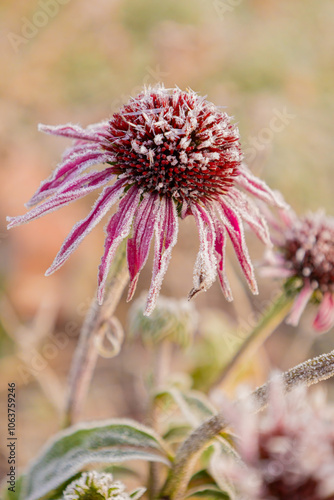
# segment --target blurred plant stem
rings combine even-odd
[[[205,421],[196,429],[192,432],[179,448],[175,457],[174,464],[159,498],[166,500],[180,500],[186,497],[186,488],[193,473],[196,462],[204,450],[209,446],[213,439],[223,432],[228,424],[221,414],[217,414]],[[334,350],[329,353],[321,355],[300,364],[280,375],[282,378],[285,391],[289,392],[296,387],[302,385],[310,386],[334,376]],[[270,383],[267,383],[257,389],[252,393],[246,397],[254,399],[254,410],[258,411],[264,408],[267,404],[270,387]],[[235,403],[237,405],[242,401],[240,400]]]
[[[66,427],[73,424],[78,418],[80,412],[90,384],[98,357],[98,346],[97,337],[99,337],[99,329],[112,317],[125,287],[129,279],[126,258],[126,240],[120,246],[114,259],[108,278],[105,290],[105,299],[103,304],[99,305],[95,296],[87,314],[81,329],[78,345],[73,358],[69,379],[69,388],[66,402],[63,426]]]
[[[332,351],[318,356],[301,363],[285,372],[282,375],[284,387],[286,392],[290,392],[291,390],[299,385],[304,385],[309,386],[318,383],[334,376],[334,350]],[[266,383],[254,391],[251,395],[254,399],[259,409],[262,409],[267,403],[270,383]]]
[[[160,411],[154,396],[157,389],[161,388],[165,382],[165,381],[170,369],[170,365],[172,350],[172,343],[167,339],[162,339],[154,347],[153,372],[152,395],[150,402],[150,413],[149,417],[151,421],[151,427],[159,434],[159,413]],[[149,500],[153,500],[157,495],[160,489],[160,477],[161,465],[157,463],[151,462],[149,468],[149,475],[148,488]]]
[[[224,368],[218,379],[214,384],[214,388],[222,384],[227,385],[235,376],[237,371],[244,362],[250,361],[257,350],[278,326],[284,319],[291,308],[294,299],[295,298],[285,292],[275,300],[259,319],[259,321],[252,331],[246,338],[232,358]]]

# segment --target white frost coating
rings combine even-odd
[[[178,218],[175,204],[172,200],[164,198],[161,202],[156,218],[155,227],[155,243],[154,258],[151,285],[148,294],[147,303],[144,315],[148,316],[153,310],[155,306],[157,298],[159,295],[163,279],[168,267],[170,261],[172,250],[177,241],[178,231]],[[166,246],[166,234],[170,233],[170,241],[168,241],[168,246]]]
[[[63,188],[66,182],[70,180],[77,179],[82,172],[92,166],[99,163],[103,163],[110,160],[110,155],[107,155],[101,151],[90,150],[75,154],[70,156],[56,168],[50,177],[41,183],[39,188],[30,200],[25,204],[28,208],[42,201],[47,197],[54,193],[58,192],[59,187]],[[42,191],[43,188],[50,183],[55,180],[56,175],[66,166],[77,161],[80,164],[73,168],[73,170],[65,174],[60,185],[58,183],[55,188],[52,185],[48,188]],[[87,160],[84,159],[88,156]]]
[[[114,481],[113,477],[111,473],[99,473],[95,471],[88,472],[85,472],[77,479],[71,482],[66,488],[63,493],[64,500],[80,500],[87,499],[90,494],[95,498],[96,494],[101,495],[106,500],[136,500],[140,498],[145,491],[145,488],[141,488],[136,491],[135,495],[131,495],[127,492],[124,484],[120,481]]]
[[[246,222],[262,241],[269,245],[270,241],[267,225],[258,207],[236,188],[241,186],[258,198],[283,207],[282,198],[253,175],[241,162],[239,129],[231,123],[231,118],[212,103],[189,89],[182,91],[178,88],[169,89],[161,85],[145,87],[142,93],[133,98],[108,120],[85,128],[76,125],[40,126],[41,131],[74,139],[73,145],[65,151],[63,161],[35,193],[29,204],[38,203],[49,197],[48,201],[24,216],[10,219],[10,227],[43,215],[86,194],[117,176],[117,195],[108,187],[99,198],[88,217],[74,226],[47,274],[59,268],[83,239],[125,192],[124,200],[132,189],[138,190],[137,206],[133,205],[128,213],[121,214],[123,221],[113,219],[116,229],[107,237],[105,251],[99,270],[99,300],[101,304],[105,278],[118,244],[129,235],[135,212],[145,197],[158,196],[161,203],[158,216],[148,214],[145,223],[149,229],[139,231],[128,257],[128,266],[132,274],[131,291],[135,289],[137,258],[145,264],[147,247],[139,232],[150,237],[153,224],[155,235],[155,253],[151,286],[148,299],[146,314],[152,311],[177,238],[179,216],[195,215],[200,239],[200,248],[194,268],[194,287],[189,296],[209,288],[218,273],[226,299],[231,300],[232,296],[225,273],[225,255],[226,229],[233,244],[239,261],[253,292],[258,292],[244,237],[242,220]],[[84,170],[99,162],[108,163],[101,171],[101,176],[91,181],[82,174]],[[310,275],[311,285],[315,282],[309,269],[305,268],[304,276]],[[223,248],[216,247],[218,238]],[[138,217],[145,218],[139,208]],[[219,220],[213,216],[217,213],[221,216]]]
[[[230,200],[230,204],[235,207],[235,209],[246,223],[248,224],[257,236],[264,244],[271,248],[273,245],[270,238],[269,228],[265,219],[262,215],[259,209],[253,201],[243,193],[238,190],[234,187],[231,187],[225,198]]]
[[[245,240],[243,225],[241,219],[236,210],[233,210],[229,203],[228,203],[225,198],[223,203],[222,201],[220,206],[218,203],[214,204],[218,214],[226,229],[235,251],[240,265],[243,271],[249,286],[253,294],[258,294],[258,290],[253,267]],[[234,226],[231,221],[232,217],[236,221],[236,225]]]
[[[110,464],[131,460],[157,461],[170,466],[165,446],[158,435],[151,429],[130,419],[111,419],[102,421],[94,421],[75,425],[70,428],[60,432],[45,445],[36,459],[31,463],[27,473],[27,483],[25,483],[26,494],[24,496],[24,500],[37,500],[59,486],[74,475],[93,464],[100,463]],[[63,439],[70,439],[73,434],[76,444],[66,448],[65,453],[62,443]],[[85,432],[89,433],[88,438]]]
[[[7,217],[8,222],[9,220],[8,228],[14,227],[14,226],[26,223],[34,219],[36,219],[48,213],[50,213],[76,200],[85,196],[91,192],[101,187],[111,180],[114,175],[111,173],[111,169],[106,169],[102,176],[100,171],[95,171],[87,175],[80,178],[80,180],[71,181],[64,185],[62,190],[51,197],[45,202],[32,209],[23,216],[13,217]],[[100,181],[93,184],[93,186],[84,186],[90,181],[97,177],[101,177]]]
[[[210,215],[204,208],[194,205],[190,207],[195,218],[198,229],[200,242],[200,247],[194,267],[193,284],[193,288],[189,294],[189,298],[191,298],[199,293],[199,292],[208,290],[215,280],[217,269],[217,262],[214,248],[216,235],[215,234],[214,224]]]
[[[106,187],[97,200],[88,216],[85,219],[74,225],[71,232],[65,240],[53,263],[46,272],[46,276],[51,274],[61,267],[70,254],[75,250],[84,238],[100,221],[117,201],[124,189],[121,183],[119,181],[112,187]],[[80,227],[86,227],[78,236],[74,238],[74,235]],[[68,245],[69,241],[73,238],[72,244]],[[118,189],[115,189],[116,185]],[[110,196],[109,193],[113,193]]]
[[[97,295],[100,306],[103,302],[104,289],[111,263],[114,257],[119,244],[129,235],[135,213],[139,203],[141,193],[138,191],[133,194],[128,192],[125,196],[129,198],[131,196],[130,204],[127,208],[126,212],[121,215],[123,215],[122,219],[118,222],[118,230],[117,235],[112,236],[109,234],[110,226],[114,218],[118,217],[118,211],[111,219],[106,229],[107,237],[105,245],[105,254],[103,255],[99,270],[99,282]],[[124,197],[123,202],[127,199]],[[111,242],[108,241],[112,238]],[[107,246],[111,243],[109,247]]]

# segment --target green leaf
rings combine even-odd
[[[122,419],[96,422],[74,426],[58,434],[44,449],[40,455],[31,466],[27,473],[24,484],[24,494],[21,500],[36,500],[46,495],[51,491],[56,489],[63,483],[88,466],[97,463],[117,463],[129,460],[138,460],[155,461],[170,465],[169,456],[166,446],[160,438],[150,429],[131,420]]]
[[[131,492],[129,496],[130,496],[132,500],[137,500],[145,493],[146,489],[147,488],[141,487]]]
[[[197,427],[200,423],[214,415],[217,411],[215,409],[202,393],[195,391],[191,391],[184,393],[176,388],[169,388],[171,389],[166,389],[156,394],[156,399],[163,397],[170,397],[176,404],[186,420],[188,422],[194,427]]]
[[[202,469],[193,474],[193,475],[190,480],[188,486],[189,489],[193,489],[209,485],[216,485],[215,481],[206,469]]]
[[[15,493],[7,489],[10,485],[6,483],[6,478],[1,485],[3,487],[2,491],[2,495],[0,498],[3,500],[19,500],[22,486],[23,476],[20,476],[15,482]]]
[[[182,441],[188,436],[192,429],[193,428],[189,425],[182,425],[172,424],[174,425],[170,426],[163,436],[163,439],[167,441],[169,444],[178,443]]]
[[[188,492],[187,498],[199,498],[223,500],[230,500],[230,496],[225,492],[221,490],[217,487],[213,485],[205,485],[198,488],[192,490]]]

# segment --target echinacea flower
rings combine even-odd
[[[268,406],[264,411],[256,413],[251,402],[246,398],[233,405],[225,401],[222,406],[226,416],[236,437],[236,449],[241,460],[227,458],[220,453],[212,457],[212,472],[217,482],[224,484],[225,480],[236,489],[235,499],[244,500],[334,500],[334,408],[327,404],[323,393],[309,393],[305,387],[299,386],[289,393],[285,394],[281,377],[274,377],[270,382]]]
[[[228,234],[252,293],[257,293],[257,287],[244,236],[243,219],[264,243],[269,244],[270,240],[266,223],[256,205],[239,187],[271,205],[281,205],[280,198],[242,164],[238,130],[230,121],[229,116],[191,90],[169,89],[158,86],[146,88],[107,121],[84,128],[76,125],[52,126],[40,125],[39,131],[75,139],[74,144],[66,151],[62,162],[48,179],[43,182],[28,204],[29,207],[41,203],[25,215],[9,219],[9,227],[28,222],[82,197],[94,190],[104,187],[89,215],[74,226],[46,275],[51,274],[61,266],[89,232],[110,210],[119,201],[118,211],[111,218],[106,227],[105,251],[98,272],[98,301],[102,303],[107,275],[118,245],[127,238],[127,256],[130,279],[128,301],[133,296],[140,273],[147,259],[151,242],[155,234],[153,273],[145,314],[149,314],[153,309],[178,235],[178,217],[194,216],[199,231],[200,247],[195,266],[193,285],[190,297],[210,287],[218,274],[226,299],[233,300],[225,272],[225,245]],[[91,171],[87,169],[98,163],[104,163],[103,169]]]
[[[277,249],[276,253],[268,252],[266,265],[263,272],[270,277],[283,277],[287,278],[286,287],[290,290],[297,290],[297,295],[288,319],[289,324],[297,325],[303,312],[310,301],[318,304],[318,310],[313,323],[314,329],[319,332],[328,331],[334,324],[334,218],[325,215],[323,211],[308,214],[300,218],[292,212],[282,212],[279,224],[274,221],[278,233],[277,238]]]
[[[126,492],[125,485],[120,481],[114,481],[112,474],[108,473],[99,473],[94,471],[84,473],[78,478],[71,482],[66,488],[63,493],[63,500],[138,500],[144,493],[146,488],[141,488],[130,494]]]

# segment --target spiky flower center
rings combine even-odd
[[[299,221],[297,225],[289,230],[286,236],[286,242],[282,249],[286,261],[287,267],[293,270],[297,276],[304,280],[308,279],[314,289],[318,289],[323,293],[329,291],[334,292],[334,221],[320,213],[313,216],[309,215]]]
[[[169,90],[162,87],[154,87],[134,98],[110,119],[110,144],[105,148],[116,156],[115,171],[127,179],[130,185],[134,184],[146,191],[174,198],[177,202],[213,199],[227,191],[232,184],[241,160],[238,129],[230,123],[228,115],[219,111],[216,106],[191,91],[182,91],[178,89]]]

